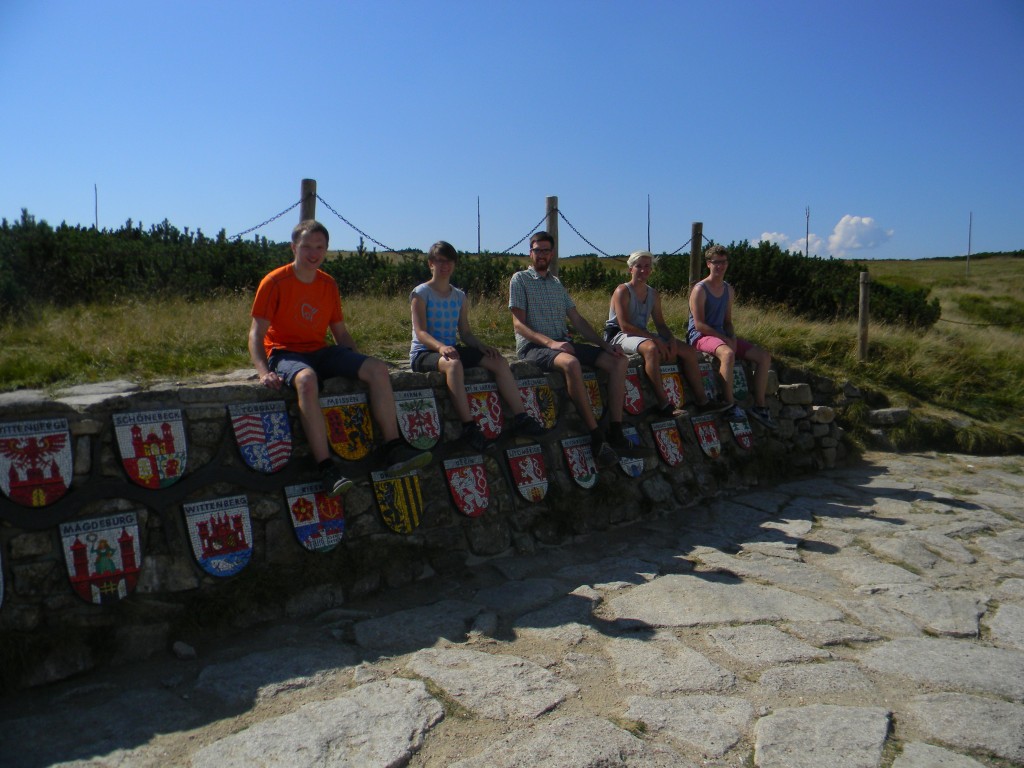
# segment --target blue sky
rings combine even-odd
[[[854,258],[914,258],[965,254],[973,213],[972,253],[1024,248],[1024,3],[1019,0],[799,0],[691,2],[489,2],[301,2],[7,0],[0,5],[0,69],[5,87],[0,125],[0,217],[17,220],[22,208],[51,223],[93,224],[97,197],[100,228],[117,228],[129,219],[234,236],[298,202],[301,178],[316,178],[319,195],[346,219],[386,246],[426,248],[438,238],[475,252],[479,196],[481,246],[494,252],[508,249],[542,220],[547,195],[558,195],[561,212],[597,249],[613,255],[647,247],[650,197],[652,251],[672,251],[687,243],[694,220],[716,241],[771,239],[803,253],[807,206],[810,210],[810,253]],[[334,248],[355,248],[359,235],[318,202]],[[257,233],[284,242],[298,217],[297,207]],[[562,222],[560,250],[563,256],[595,250]]]

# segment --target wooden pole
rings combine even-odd
[[[866,362],[868,354],[868,334],[870,279],[868,272],[860,272],[859,279],[859,304],[858,327],[858,360],[861,362]]]
[[[554,239],[554,254],[549,266],[549,273],[555,276],[558,276],[558,262],[559,248],[558,225],[558,200],[557,196],[548,196],[546,199],[546,230]]]
[[[689,281],[686,293],[688,299],[693,286],[701,279],[702,247],[702,222],[693,222],[691,228],[691,243]],[[689,303],[687,303],[687,321],[689,321],[690,314]]]
[[[316,179],[303,179],[301,183],[300,206],[300,222],[316,218]]]

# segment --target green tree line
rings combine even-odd
[[[55,228],[23,211],[19,221],[0,223],[0,315],[19,317],[39,305],[68,306],[83,303],[116,301],[135,297],[180,296],[196,300],[223,293],[252,292],[267,272],[292,260],[289,244],[269,242],[265,237],[247,241],[227,238],[223,229],[212,239],[199,231],[180,230],[165,220],[146,229],[130,220],[115,231],[62,224]],[[836,259],[808,258],[764,241],[755,246],[745,241],[729,244],[730,262],[728,277],[743,301],[783,306],[801,316],[818,320],[855,318],[857,314],[860,264]],[[410,253],[384,254],[361,250],[328,260],[323,268],[338,281],[343,294],[402,295],[430,277],[424,256]],[[880,284],[871,285],[872,318],[922,328],[939,320],[939,301],[928,297],[928,289]],[[510,276],[524,264],[521,258],[485,253],[461,258],[454,282],[472,295],[505,296]],[[628,278],[623,258],[578,257],[561,261],[559,275],[570,291],[593,290],[609,292]],[[689,281],[689,255],[661,255],[650,282],[665,293],[686,294]]]

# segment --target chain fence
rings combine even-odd
[[[364,239],[376,245],[385,253],[402,253],[370,235],[351,222],[320,195],[316,193],[315,198],[335,216]],[[553,210],[577,236],[603,258],[624,262],[624,257],[610,254],[597,246],[580,231],[565,215],[560,208]],[[272,223],[299,206],[304,201],[301,199],[279,213],[254,226],[248,228],[231,237],[232,240],[239,239]],[[538,231],[549,215],[545,214],[523,237],[502,251],[481,255],[500,256],[510,255],[512,251]],[[692,242],[692,238],[674,251],[664,255],[675,256]],[[704,235],[703,239],[710,244],[711,240]]]

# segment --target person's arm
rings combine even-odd
[[[734,292],[731,285],[727,285],[728,295],[726,306],[725,315],[723,321],[723,328],[729,339],[735,340],[736,336],[732,320],[732,311],[734,296]]]
[[[513,320],[513,325],[514,331],[532,343],[540,346],[554,349],[568,342],[557,342],[549,337],[534,330],[526,322],[526,309],[513,306],[510,310]]]
[[[411,317],[413,329],[418,341],[424,345],[430,350],[438,353],[446,359],[458,359],[458,353],[454,346],[444,344],[433,336],[427,331],[426,312],[426,302],[422,297],[414,294],[411,299]]]
[[[605,341],[592,327],[589,323],[579,312],[574,306],[567,310],[567,315],[575,330],[588,341],[597,346],[609,354],[617,356],[624,355],[622,348]]]
[[[651,288],[647,289],[654,292],[654,296],[651,317],[658,332],[658,336],[652,336],[658,350],[663,359],[667,361],[672,357],[672,349],[675,339],[674,335],[665,321],[662,309],[660,293]]]
[[[358,351],[355,343],[343,319],[330,324],[329,328],[336,344],[354,351]]]
[[[275,390],[282,388],[283,381],[277,373],[270,371],[264,344],[264,339],[270,327],[270,319],[253,317],[248,336],[248,348],[251,360],[262,385]]]

